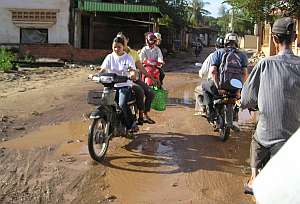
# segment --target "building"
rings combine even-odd
[[[263,22],[257,29],[258,39],[258,51],[263,51],[266,56],[269,56],[277,54],[278,52],[276,49],[272,39],[272,34],[271,32],[272,28],[272,24],[267,22]],[[296,31],[297,37],[295,41],[294,43],[293,41],[292,47],[293,51],[295,54],[300,56],[300,18],[295,17],[296,27]]]
[[[67,44],[69,43],[69,31],[68,27],[69,19],[69,9],[70,5],[69,0],[56,0],[46,1],[24,0],[1,0],[0,9],[0,19],[1,23],[0,36],[0,45],[13,45],[37,43],[44,43]]]
[[[135,48],[140,48],[144,43],[144,33],[150,31],[159,31],[158,19],[161,15],[160,11],[151,0],[122,1],[114,0],[53,0],[49,1],[35,0],[2,0],[0,6],[0,19],[1,23],[0,36],[0,46],[18,47],[22,56],[29,55],[36,57],[58,58],[66,60],[83,61],[94,61],[102,58],[111,51],[111,44],[113,39],[119,31],[127,32],[130,39],[130,45]]]
[[[130,47],[139,48],[144,45],[144,33],[151,31],[159,31],[158,20],[161,15],[159,8],[155,6],[154,1],[150,0],[127,1],[109,0],[98,1],[92,0],[78,0],[75,5],[75,18],[74,22],[75,26],[74,34],[74,46],[78,48],[101,49],[110,49],[112,41],[118,32],[122,31],[126,33],[130,40]]]

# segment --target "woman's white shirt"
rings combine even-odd
[[[107,69],[107,71],[111,73],[115,73],[119,75],[125,76],[129,76],[128,68],[136,69],[134,61],[132,57],[126,53],[125,53],[121,56],[119,56],[115,53],[114,52],[112,53],[107,55],[103,62],[101,66],[101,68]],[[132,86],[133,82],[130,80],[126,81],[128,82],[123,83],[119,83],[115,84],[115,87],[121,87],[128,86]]]

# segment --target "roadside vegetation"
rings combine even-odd
[[[5,72],[9,72],[13,67],[13,61],[16,60],[16,55],[15,57],[14,53],[9,50],[4,48],[0,48],[0,70]]]

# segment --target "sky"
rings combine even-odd
[[[209,2],[210,4],[205,6],[204,9],[205,9],[211,12],[210,16],[216,17],[220,16],[218,14],[219,10],[220,5],[221,7],[221,3],[225,0],[202,0],[205,2]]]

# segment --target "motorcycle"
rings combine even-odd
[[[88,94],[88,103],[93,105],[97,105],[97,109],[90,114],[90,118],[92,121],[89,127],[88,136],[88,150],[91,158],[99,162],[103,160],[108,149],[110,139],[115,136],[126,136],[128,133],[124,121],[123,113],[117,102],[115,102],[116,90],[113,86],[117,83],[122,83],[128,80],[128,76],[121,76],[114,73],[105,73],[103,74],[99,74],[88,77],[92,80],[102,84],[104,88],[102,92],[96,91],[90,91]],[[136,117],[136,107],[134,95],[127,103],[135,119]]]
[[[226,91],[223,95],[218,97],[214,99],[214,106],[216,114],[216,116],[214,120],[214,124],[215,128],[219,131],[219,137],[221,141],[225,141],[229,138],[231,126],[229,126],[229,124],[233,125],[233,121],[234,115],[236,111],[235,109],[238,108],[237,103],[237,98],[236,93],[230,91]],[[236,90],[241,89],[242,87],[242,82],[239,80],[235,79],[231,79],[230,83],[232,87]]]
[[[162,66],[162,63],[155,60],[156,59],[151,58],[146,60],[143,63],[143,65],[147,73],[153,77],[155,79],[160,80],[160,70]],[[154,82],[151,78],[144,75],[142,75],[142,80],[149,86],[154,86]]]

